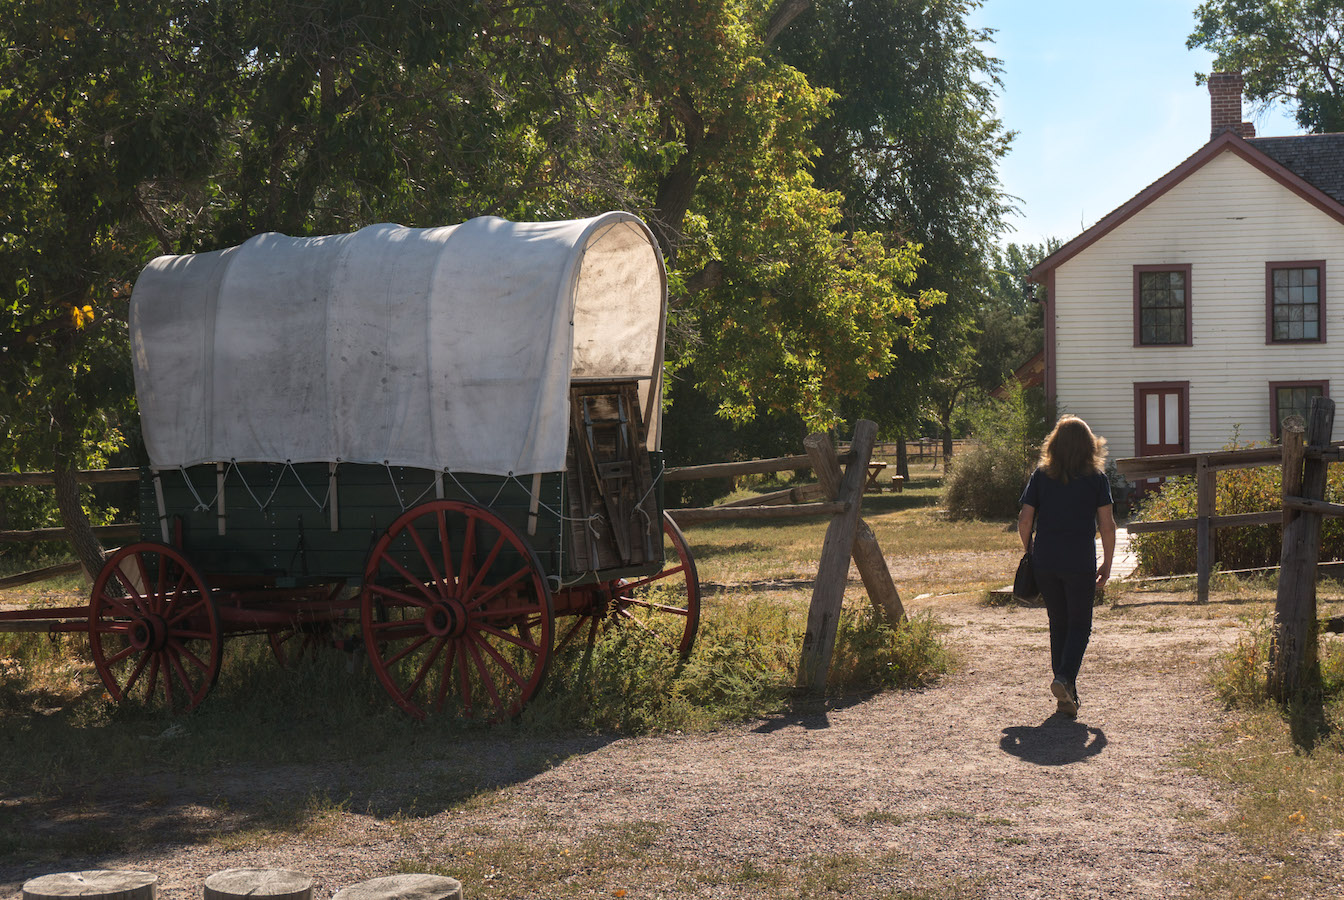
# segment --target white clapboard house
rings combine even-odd
[[[1063,411],[1080,415],[1109,441],[1113,457],[1216,451],[1237,437],[1242,443],[1275,439],[1284,415],[1304,412],[1311,397],[1344,390],[1344,297],[1335,302],[1329,290],[1335,275],[1344,286],[1344,134],[1256,138],[1252,124],[1242,122],[1242,76],[1216,72],[1209,80],[1212,112],[1210,141],[1153,184],[1040,262],[1031,278],[1048,287],[1044,387]]]

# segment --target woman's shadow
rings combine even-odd
[[[1002,751],[1038,765],[1054,766],[1071,764],[1096,755],[1106,746],[1107,740],[1101,729],[1087,726],[1061,714],[1054,714],[1039,726],[1011,726],[1004,729],[1000,744]]]

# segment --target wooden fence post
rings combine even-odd
[[[1282,498],[1300,497],[1305,454],[1305,421],[1299,416],[1293,415],[1285,418],[1281,424],[1282,445]],[[1296,515],[1295,511],[1285,505],[1283,512],[1282,525],[1286,528]]]
[[[876,438],[877,426],[871,420],[859,420],[851,445],[851,458],[838,489],[837,501],[848,503],[846,510],[832,518],[826,533],[809,611],[807,630],[804,636],[796,686],[818,691],[824,690],[834,645],[866,478],[868,464]]]
[[[905,611],[878,542],[870,526],[860,518],[857,523],[851,554],[877,616],[881,620],[893,625],[906,620]],[[814,434],[805,438],[804,445],[821,488],[827,498],[836,501],[840,488],[841,472],[836,451],[828,435]]]
[[[1214,515],[1216,500],[1216,475],[1209,465],[1209,458],[1205,455],[1199,455],[1196,464],[1197,511],[1197,603],[1207,603],[1209,598],[1209,589],[1213,555],[1213,537],[1210,517]]]
[[[1293,510],[1283,530],[1280,572],[1276,605],[1274,637],[1270,652],[1269,692],[1281,704],[1302,697],[1313,689],[1319,680],[1317,654],[1316,583],[1322,515],[1315,511]],[[1330,398],[1318,397],[1311,400],[1306,433],[1307,448],[1301,483],[1301,496],[1309,500],[1323,500],[1328,463],[1318,452],[1331,442],[1335,404]],[[1285,447],[1285,468],[1291,455]],[[1291,480],[1291,475],[1285,471],[1285,484]]]

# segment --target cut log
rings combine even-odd
[[[87,870],[74,872],[50,874],[29,880],[22,887],[22,900],[63,900],[67,898],[85,898],[89,900],[156,900],[158,876],[152,873],[135,871]]]
[[[461,883],[453,878],[423,874],[403,874],[372,879],[340,890],[334,895],[333,900],[462,900],[463,896]]]
[[[206,879],[204,886],[204,900],[244,900],[248,898],[266,898],[270,900],[311,900],[313,892],[313,879],[302,873],[288,870],[239,868],[217,872]]]

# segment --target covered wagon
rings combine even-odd
[[[141,478],[142,540],[112,554],[93,586],[87,621],[95,664],[113,698],[143,697],[186,710],[201,702],[218,675],[224,638],[245,633],[266,635],[281,660],[307,645],[357,642],[395,703],[415,717],[442,709],[495,720],[514,715],[536,694],[555,648],[575,639],[591,639],[603,622],[649,628],[684,656],[692,648],[699,615],[699,587],[686,541],[663,512],[660,439],[666,276],[655,240],[638,217],[614,212],[583,220],[525,224],[486,217],[439,229],[375,225],[351,234],[303,238],[264,233],[228,250],[154,259],[140,275],[132,295],[130,321],[136,387],[149,463]]]

